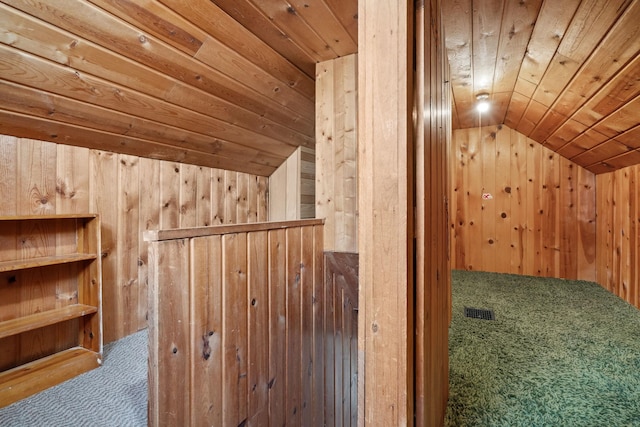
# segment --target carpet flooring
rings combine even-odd
[[[487,273],[454,271],[452,279],[452,322],[450,330],[450,395],[445,425],[453,427],[474,426],[544,426],[593,427],[640,426],[640,311],[594,283]],[[496,320],[484,320],[464,317],[464,306],[494,310]]]
[[[147,334],[145,330],[106,345],[103,352],[103,362],[102,366],[30,397],[0,409],[0,426],[7,427],[135,427],[147,425]]]

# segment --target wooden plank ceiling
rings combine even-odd
[[[0,133],[269,176],[297,146],[314,147],[314,119],[315,63],[357,52],[357,0],[55,0],[0,0]],[[504,123],[597,174],[640,162],[640,0],[443,0],[446,42],[452,73],[454,129]],[[488,92],[493,109],[481,117],[474,109],[477,93]]]
[[[443,2],[447,51],[450,61],[454,102],[454,128],[465,128],[504,123],[593,172],[601,173],[640,163],[640,0],[450,0]],[[476,95],[488,92],[492,110],[480,116],[475,109]]]
[[[357,46],[357,2],[337,0],[188,0],[0,0],[0,133],[251,173],[268,176],[299,146],[314,147],[314,125],[315,63],[356,52]]]

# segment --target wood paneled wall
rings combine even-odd
[[[358,243],[360,283],[358,350],[361,356],[358,389],[359,422],[363,425],[390,426],[412,425],[413,420],[413,353],[411,343],[414,335],[411,310],[413,290],[413,255],[411,213],[413,213],[411,118],[413,55],[413,1],[401,0],[397,2],[359,1],[358,101]]]
[[[277,221],[315,218],[315,150],[300,146],[285,162],[281,164],[269,178],[269,221]]]
[[[450,216],[452,236],[451,256],[453,268],[571,279],[596,280],[596,180],[595,175],[506,126],[502,125],[453,131],[454,156],[451,169],[453,185]]]
[[[325,367],[326,391],[333,390],[335,392],[326,394],[325,426],[357,426],[357,369],[358,296],[358,254],[342,252],[325,252],[325,331],[326,335],[325,358]]]
[[[27,214],[96,213],[100,215],[102,224],[103,314],[105,344],[147,327],[147,245],[142,239],[142,231],[153,229],[264,221],[267,215],[266,196],[267,178],[209,168],[157,160],[0,135],[0,214],[5,215]]]
[[[615,172],[598,175],[596,179],[597,189],[597,252],[597,282],[602,286],[640,309],[640,284],[639,279],[640,253],[640,189],[637,182],[640,177],[640,166],[632,166]]]
[[[416,128],[414,132],[415,170],[415,392],[415,425],[420,426],[443,426],[448,397],[448,329],[450,316],[451,268],[448,252],[449,242],[448,217],[449,178],[451,139],[451,92],[448,63],[445,52],[440,0],[430,0],[419,5],[416,10],[416,47],[415,106]]]
[[[325,402],[343,394],[334,393],[332,372],[324,369],[326,356],[333,361],[333,349],[341,344],[328,322],[325,344],[325,320],[341,310],[336,306],[332,288],[324,290],[322,224],[319,219],[285,223],[269,223],[162,231],[146,235],[150,241],[150,295],[149,426],[241,426],[245,425],[278,426],[325,426]]]
[[[318,218],[325,218],[325,249],[335,251],[356,252],[358,247],[357,224],[357,61],[357,54],[319,63],[316,68],[316,214]]]

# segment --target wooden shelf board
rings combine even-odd
[[[51,219],[55,220],[78,219],[87,219],[96,218],[98,214],[61,214],[55,215],[30,215],[8,216],[0,215],[0,221],[10,221],[33,220],[47,220]]]
[[[73,254],[69,254],[34,258],[22,260],[4,261],[0,263],[0,272],[4,272],[20,270],[31,268],[48,266],[81,261],[86,260],[92,260],[97,258],[97,254],[91,254],[75,253]]]
[[[10,404],[60,383],[102,365],[102,355],[78,346],[55,354],[20,366],[4,372],[0,373],[0,409]]]
[[[98,311],[97,307],[80,304],[74,304],[65,307],[34,314],[10,320],[0,322],[0,339],[3,338],[54,324],[95,313]]]

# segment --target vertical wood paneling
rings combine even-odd
[[[363,358],[363,369],[359,369],[358,392],[359,422],[365,425],[407,425],[412,423],[414,411],[413,386],[413,350],[411,344],[414,335],[411,309],[413,292],[412,269],[413,254],[411,217],[413,213],[412,197],[413,193],[411,123],[413,36],[413,3],[402,0],[398,2],[359,2],[358,103],[358,251],[360,258],[360,284],[358,349]]]
[[[191,291],[189,306],[191,315],[190,336],[200,338],[190,341],[192,347],[190,380],[192,385],[192,391],[189,395],[192,410],[190,414],[190,425],[222,425],[222,405],[210,406],[209,401],[223,402],[223,370],[221,361],[223,357],[222,337],[223,331],[222,268],[222,239],[220,235],[210,238],[197,238],[191,240],[191,252],[193,256],[190,273]]]
[[[197,206],[198,188],[198,167],[193,165],[181,165],[179,176],[180,181],[179,194],[179,227],[183,228],[188,227],[193,227],[197,225],[197,214],[196,210]]]
[[[268,179],[269,197],[269,221],[277,221],[315,218],[315,181],[316,177],[315,164],[315,150],[301,146],[283,163],[279,167]]]
[[[314,252],[316,248],[314,232],[313,228],[306,228],[301,230],[300,278],[301,296],[301,366],[302,370],[301,375],[301,425],[313,425],[313,403],[314,371],[316,363],[321,363],[320,360],[314,362],[314,288],[315,286],[314,281],[315,277],[314,270],[315,265]]]
[[[161,195],[161,201],[162,205],[160,227],[165,229],[168,228],[178,228],[180,223],[180,164],[177,163],[161,161],[161,173],[160,177]]]
[[[523,135],[503,125],[454,131],[454,148],[459,157],[482,135],[481,145],[493,140],[498,144],[496,153],[490,148],[478,151],[477,158],[467,161],[462,157],[452,162],[451,176],[456,185],[456,194],[466,194],[469,202],[461,204],[461,196],[452,198],[454,216],[450,220],[453,241],[452,250],[453,268],[575,279],[596,280],[595,175],[534,142]],[[487,230],[495,234],[495,251],[492,258],[478,255],[491,251],[486,239],[493,239]],[[485,190],[493,186],[492,199],[480,201]],[[479,218],[483,232],[480,239],[473,229]],[[474,163],[484,165],[480,176]],[[506,239],[511,239],[508,245],[503,244]],[[471,264],[470,259],[478,260]]]
[[[528,242],[528,232],[526,219],[527,207],[527,173],[526,138],[522,135],[510,129],[510,155],[504,155],[508,160],[511,155],[509,179],[511,183],[506,183],[505,191],[510,194],[511,204],[510,227],[511,231],[510,272],[516,274],[524,274],[526,260],[524,250],[527,246]],[[456,265],[454,261],[451,265]]]
[[[202,225],[222,222],[226,211],[237,211],[239,205],[245,213],[241,219],[251,222],[266,220],[267,195],[266,186],[267,178],[233,172],[234,182],[242,182],[240,194],[244,201],[239,204],[235,193],[231,196],[224,191],[226,171],[113,153],[0,135],[0,196],[3,201],[0,211],[5,215],[40,213],[98,213],[101,219],[104,341],[107,343],[147,327],[147,243],[142,241],[142,231],[177,227],[181,224]],[[59,295],[66,294],[65,288],[59,288]]]
[[[638,280],[638,269],[640,265],[639,230],[640,218],[638,177],[640,166],[632,166],[617,171],[596,176],[597,198],[596,206],[597,216],[597,246],[596,250],[597,266],[597,282],[602,286],[636,307],[640,308],[640,284]]]
[[[144,184],[150,182],[159,182],[160,178],[160,162],[144,158],[139,158],[139,164],[140,184],[142,188],[140,192],[139,207],[139,223],[138,228],[140,236],[144,231],[158,229],[160,225],[161,199],[161,190],[160,186],[154,185],[150,186]],[[148,253],[149,243],[139,238],[138,246],[139,250],[138,257],[138,287],[139,293],[138,300],[140,303],[138,307],[137,325],[137,329],[142,329],[147,327],[148,305],[144,303],[148,300],[148,268],[149,264]]]
[[[140,199],[138,157],[125,155],[118,155],[118,180],[117,215],[117,224],[116,239],[118,248],[116,282],[114,289],[115,294],[113,300],[117,322],[115,326],[115,336],[126,336],[131,331],[137,330],[138,326],[137,318],[139,306],[143,305],[145,301],[138,301],[138,283],[139,203]]]
[[[414,352],[414,378],[410,378],[415,391],[415,424],[423,426],[443,426],[448,396],[448,328],[450,316],[450,270],[449,253],[453,247],[449,242],[449,227],[450,197],[465,203],[464,197],[452,197],[449,173],[451,161],[451,92],[448,62],[445,53],[444,36],[441,15],[441,2],[437,0],[417,4],[415,28],[416,36],[416,90],[415,107],[416,127],[414,135],[415,203],[415,241],[415,279],[408,278],[408,282],[414,286],[415,335]],[[487,175],[481,168],[493,168],[500,162],[495,137],[487,135],[459,150],[457,162],[474,163],[474,168],[483,176]],[[483,252],[495,251],[496,235],[495,230],[482,224],[479,228],[473,223],[480,235],[486,236]],[[496,192],[497,179],[494,175],[490,182],[476,179],[483,185],[489,185],[481,191]],[[484,152],[493,154],[492,162],[486,165],[475,160]],[[479,213],[480,218],[496,210],[495,206],[487,205]],[[459,246],[455,257],[464,259]],[[458,192],[465,190],[458,186]]]
[[[324,246],[323,237],[324,232],[323,227],[314,227],[313,288],[313,368],[313,397],[312,401],[313,413],[313,418],[312,425],[322,425],[325,421],[325,370],[327,362],[324,358],[324,350],[328,339],[326,333],[326,308],[325,289],[328,285],[325,283],[323,250]]]
[[[123,302],[118,299],[118,289],[119,284],[117,273],[118,251],[119,246],[117,241],[118,231],[118,176],[117,155],[110,152],[91,150],[90,154],[91,192],[91,202],[90,207],[91,213],[99,213],[101,220],[102,267],[103,287],[103,335],[105,344],[131,332],[123,332],[121,320],[118,316],[119,308]]]
[[[248,266],[247,270],[249,291],[248,297],[249,305],[249,330],[248,334],[249,362],[248,382],[249,398],[248,413],[250,417],[248,425],[255,426],[268,426],[269,404],[268,406],[269,356],[268,350],[269,346],[269,335],[264,333],[264,329],[269,323],[269,289],[268,285],[269,271],[268,260],[269,252],[264,248],[268,248],[268,231],[251,233],[247,236]]]
[[[300,256],[301,252],[301,230],[297,228],[286,229],[286,245],[287,249],[286,270],[286,385],[286,425],[302,425],[301,419],[302,409],[301,395],[302,387],[302,362],[301,358],[302,348],[302,317]]]
[[[336,338],[324,335],[325,312],[316,310],[317,301],[313,293],[323,293],[322,224],[315,222],[302,225],[291,223],[281,230],[264,223],[258,230],[244,231],[238,228],[225,233],[224,227],[211,227],[212,234],[200,237],[151,241],[152,267],[150,345],[150,425],[252,425],[325,425],[324,395],[325,355],[317,350],[324,347],[324,341]],[[331,358],[343,361],[343,355],[331,354]],[[355,361],[355,354],[349,355]]]
[[[236,205],[238,188],[237,187],[237,173],[230,171],[224,171],[224,181],[225,185],[224,190],[224,200],[234,201],[231,203],[224,203],[224,211],[223,215],[224,219],[223,224],[232,224],[237,223],[237,209]]]
[[[357,377],[358,373],[357,348],[358,286],[358,253],[332,252],[326,251],[325,256],[325,286],[332,299],[331,304],[332,309],[331,315],[326,318],[327,332],[327,342],[331,350],[326,352],[325,369],[331,380],[327,382],[326,393],[327,409],[332,418],[327,418],[327,425],[344,426],[356,426],[358,410],[357,405]]]
[[[150,250],[149,348],[159,350],[149,352],[149,425],[162,426],[189,425],[189,407],[190,395],[186,393],[176,393],[176,385],[180,384],[190,389],[191,348],[189,344],[189,321],[190,317],[189,294],[190,290],[189,275],[190,247],[187,239],[177,239],[162,244],[155,242],[151,243]],[[165,280],[173,286],[160,286]],[[169,264],[174,268],[164,268]]]
[[[286,247],[285,230],[270,230],[268,246],[269,256],[269,290],[270,294],[269,311],[270,315],[269,322],[269,370],[268,377],[270,422],[274,425],[285,425],[286,421],[286,365],[279,362],[286,360],[286,258]]]
[[[241,425],[248,420],[247,371],[248,366],[247,343],[248,332],[247,317],[247,236],[243,233],[237,234],[227,234],[222,237],[222,263],[223,275],[222,298],[223,302],[222,311],[222,345],[223,351],[221,359],[223,372],[222,385],[224,391],[222,402],[223,425]]]
[[[316,184],[316,217],[325,219],[325,250],[353,252],[357,251],[357,100],[357,54],[319,63],[316,70]]]

